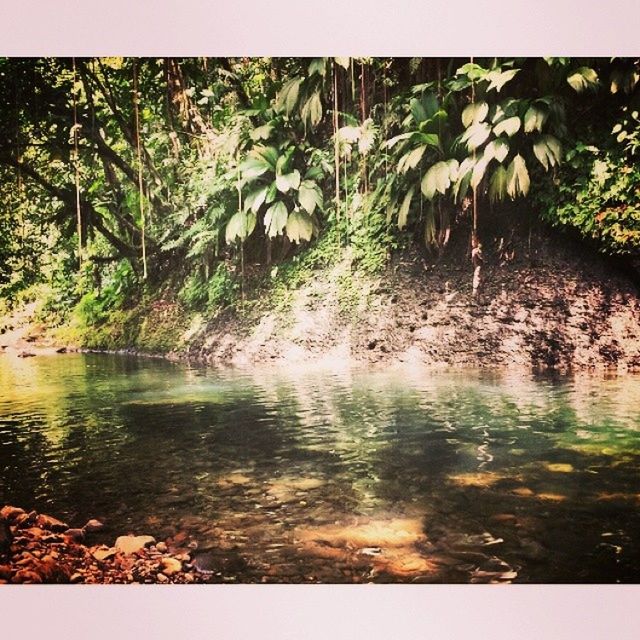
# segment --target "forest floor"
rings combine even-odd
[[[0,323],[0,348],[15,349],[24,355],[76,348],[130,351],[198,361],[213,366],[250,366],[256,364],[343,366],[354,364],[386,366],[403,363],[436,366],[510,367],[567,370],[612,368],[623,371],[640,369],[640,292],[631,275],[590,248],[557,235],[541,232],[533,237],[522,230],[508,234],[490,233],[483,236],[484,261],[478,293],[473,295],[468,233],[457,233],[441,257],[428,256],[414,249],[397,255],[384,273],[372,277],[355,269],[348,250],[327,267],[318,268],[295,286],[247,289],[246,301],[212,314],[189,314],[168,294],[140,308],[118,313],[80,338],[66,327],[53,330],[35,320],[34,302]]]

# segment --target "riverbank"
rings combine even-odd
[[[112,546],[101,544],[91,544],[91,540],[105,526],[97,520],[90,520],[80,529],[71,528],[65,523],[53,517],[33,511],[27,512],[21,508],[5,505],[0,511],[0,584],[34,584],[49,583],[62,584],[189,583],[206,582],[206,576],[197,570],[190,562],[189,550],[171,551],[165,542],[158,542],[150,535],[124,535],[117,538]]]
[[[298,365],[348,365],[387,366],[404,363],[438,367],[459,366],[571,371],[612,369],[620,372],[640,370],[640,294],[632,275],[581,244],[556,235],[529,235],[513,232],[486,237],[480,287],[474,296],[466,233],[454,236],[442,257],[427,256],[414,249],[399,253],[384,272],[374,276],[360,271],[347,250],[327,266],[316,267],[284,284],[279,279],[247,289],[245,299],[225,308],[199,314],[188,310],[169,292],[126,310],[116,310],[94,325],[80,326],[77,322],[54,328],[35,320],[35,301],[3,324],[10,329],[0,336],[0,347],[26,355],[78,349],[120,351],[194,361],[217,367],[245,367],[259,364]]]

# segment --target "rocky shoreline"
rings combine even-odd
[[[8,505],[0,510],[0,584],[124,584],[131,583],[154,584],[190,584],[207,582],[207,574],[198,570],[191,562],[189,550],[170,550],[165,542],[158,542],[150,535],[120,535],[111,547],[103,544],[89,544],[92,536],[105,526],[96,519],[89,520],[81,529],[71,528],[65,523],[51,516]]]

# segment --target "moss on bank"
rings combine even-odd
[[[180,347],[185,333],[191,322],[191,313],[180,303],[160,299],[149,301],[143,301],[138,305],[129,309],[118,309],[110,310],[94,323],[89,323],[77,313],[73,313],[68,324],[48,330],[50,337],[57,343],[74,345],[81,348],[103,350],[120,350],[129,349],[151,354],[165,354]]]

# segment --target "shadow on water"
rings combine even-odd
[[[212,580],[360,582],[637,582],[640,578],[640,495],[636,486],[640,464],[640,377],[538,377],[470,371],[430,372],[298,371],[208,372],[167,362],[118,356],[76,355],[20,360],[0,357],[0,500],[48,511],[78,525],[95,516],[109,524],[101,539],[112,544],[114,536],[126,531],[150,533],[176,546],[197,545],[201,564],[211,572]]]

